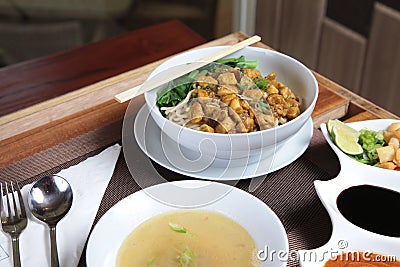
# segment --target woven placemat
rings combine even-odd
[[[314,189],[313,180],[328,180],[333,178],[338,174],[340,167],[337,157],[326,142],[320,130],[314,128],[314,133],[309,147],[302,156],[289,165],[268,175],[259,187],[254,191],[250,193],[262,200],[275,212],[282,222],[287,232],[291,250],[316,248],[324,244],[329,240],[332,228],[330,220]],[[121,134],[121,122],[87,133],[15,163],[0,169],[0,180],[18,179],[22,184],[30,183],[46,175],[59,172],[60,170],[76,164],[91,156],[95,155],[113,143],[120,142]],[[95,219],[95,225],[103,214],[119,201],[129,195],[141,189],[132,177],[125,162],[123,153],[121,153],[111,180],[103,198]],[[188,177],[174,173],[159,166],[155,165],[156,169],[166,180],[177,180],[188,179]],[[250,179],[237,182],[236,187],[249,192]],[[85,260],[86,246],[78,266],[82,267],[86,266]],[[290,259],[287,266],[295,266],[299,263],[294,259]],[[139,175],[147,175],[140,172],[140,166],[136,166]],[[257,214],[254,214],[254,219],[257,220]]]

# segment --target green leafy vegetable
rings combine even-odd
[[[186,248],[181,254],[180,254],[178,258],[179,258],[179,263],[178,267],[195,267],[197,266],[194,261],[195,257],[194,253],[187,247]]]
[[[247,62],[244,56],[241,56],[237,58],[228,58],[217,60],[214,62],[227,65],[231,67],[246,68],[256,68],[258,64],[258,60],[248,60]]]
[[[270,85],[267,81],[268,80],[263,79],[259,79],[255,81],[255,83],[259,89],[263,90],[267,89]]]
[[[164,107],[168,107],[175,106],[185,98],[190,90],[193,83],[197,78],[198,74],[200,73],[199,70],[195,70],[186,76],[180,77],[169,83],[167,87],[162,90],[158,91],[158,97],[157,104],[159,108]]]
[[[177,91],[177,90],[181,90],[179,89],[175,90],[175,88],[166,91],[158,97],[157,104],[160,107],[170,106],[174,106],[178,104],[179,102],[183,100],[183,99]]]
[[[384,140],[384,137],[381,131],[376,131],[364,129],[363,128],[360,132],[358,143],[362,146],[363,150],[363,153],[359,155],[353,156],[352,157],[358,161],[369,165],[374,165],[378,163],[379,162],[378,155],[376,149],[380,147],[385,146],[386,144]]]
[[[187,229],[184,227],[178,224],[173,223],[169,223],[169,225],[172,231],[173,230],[174,232],[181,233],[185,233],[185,234],[187,233]]]
[[[207,75],[210,70],[211,72],[217,68],[221,68],[221,64],[231,67],[248,68],[257,68],[258,60],[251,60],[247,61],[244,56],[241,56],[237,58],[230,58],[222,59],[215,61],[216,64],[209,64],[201,69],[192,71],[190,74],[180,77],[172,81],[162,90],[158,91],[157,96],[157,105],[159,108],[166,107],[171,107],[175,106],[183,100],[187,95],[192,88],[193,83],[195,82],[199,74]],[[260,86],[264,86],[265,86],[265,82],[261,82]],[[164,110],[160,112],[164,115]]]

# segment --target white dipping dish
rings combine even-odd
[[[258,69],[264,77],[272,72],[276,72],[277,76],[277,80],[282,82],[286,85],[298,96],[302,99],[302,111],[299,116],[283,125],[274,128],[256,132],[229,134],[208,133],[186,128],[164,118],[156,105],[157,97],[157,91],[163,88],[162,86],[145,93],[145,99],[148,107],[154,120],[160,129],[168,136],[177,143],[188,149],[196,152],[200,151],[204,157],[217,158],[228,160],[232,159],[247,158],[259,154],[262,149],[266,156],[270,156],[284,143],[304,126],[311,116],[317,100],[318,92],[318,84],[313,74],[308,68],[298,61],[284,54],[274,51],[262,48],[254,47],[247,47],[239,51],[228,56],[229,57],[238,57],[244,55],[247,60],[258,60]],[[175,68],[181,68],[186,64],[198,61],[224,48],[224,46],[218,46],[192,50],[178,55],[168,60],[155,69],[151,74],[148,80],[150,84],[152,79],[157,79],[158,75],[168,77],[168,71]],[[267,155],[266,151],[271,152]]]
[[[336,256],[343,252],[367,251],[389,256],[395,256],[400,260],[400,238],[396,237],[391,237],[371,232],[359,227],[348,221],[340,212],[337,205],[337,199],[341,192],[351,187],[362,185],[369,185],[387,189],[400,193],[400,172],[367,165],[359,162],[351,158],[340,150],[333,142],[330,138],[325,124],[321,124],[321,129],[327,141],[339,158],[341,169],[337,177],[328,181],[314,181],[316,191],[322,203],[330,216],[333,228],[331,238],[326,244],[319,248],[312,250],[304,250],[300,251],[300,263],[302,267],[322,267],[329,258],[331,253],[335,253]],[[386,119],[373,120],[348,123],[348,125],[357,130],[365,129],[376,130],[381,130],[385,129],[396,120]]]

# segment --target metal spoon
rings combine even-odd
[[[42,178],[35,183],[31,189],[28,196],[28,205],[33,215],[40,220],[48,224],[50,231],[51,253],[51,267],[58,267],[59,263],[56,239],[56,225],[68,212],[72,204],[73,195],[72,190],[68,182],[60,176],[53,175],[51,176],[47,176]]]

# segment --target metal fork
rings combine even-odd
[[[4,190],[6,201],[5,200],[6,208],[4,207],[3,200],[3,185],[4,184],[0,183],[0,189],[1,195],[0,199],[1,215],[1,223],[3,231],[11,236],[12,240],[13,255],[13,259],[14,267],[20,267],[21,265],[19,247],[19,237],[22,231],[26,228],[27,224],[27,219],[26,215],[24,202],[21,194],[20,189],[18,182],[15,182],[16,186],[15,190],[12,180],[10,183],[11,193],[9,193],[7,182],[5,182],[5,186]],[[14,197],[17,193],[18,198]],[[12,201],[9,201],[11,197]]]

